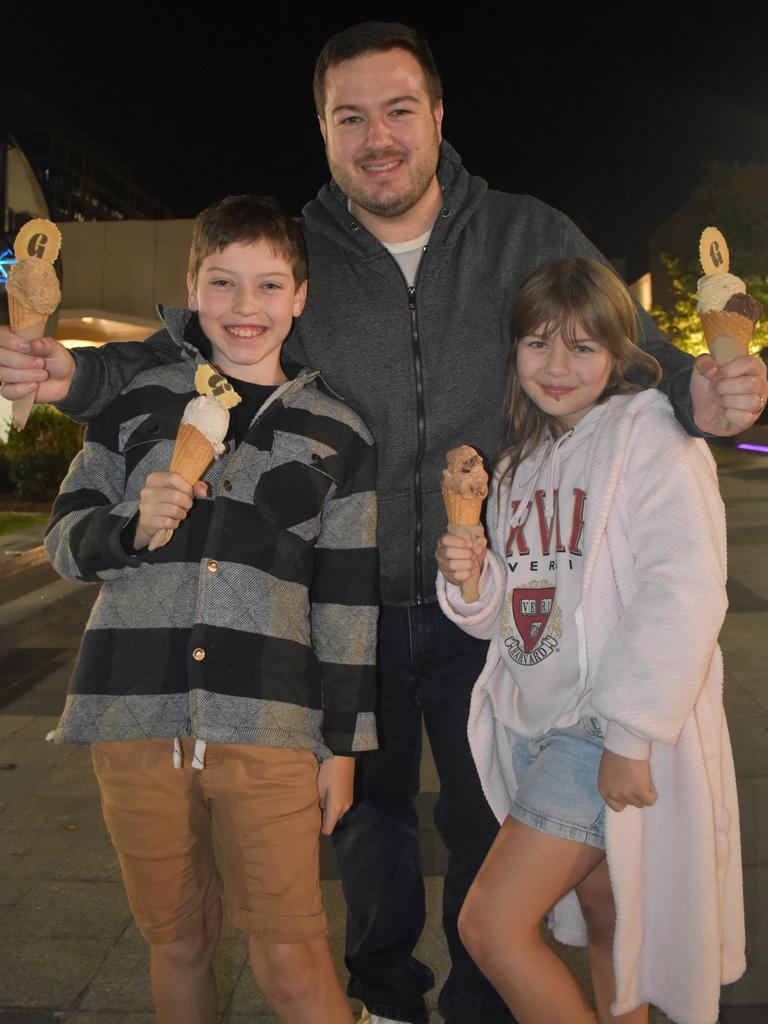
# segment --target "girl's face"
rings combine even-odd
[[[607,387],[613,365],[613,357],[601,343],[590,338],[580,330],[576,332],[576,343],[572,349],[567,346],[558,330],[546,338],[547,324],[543,324],[533,333],[523,337],[517,345],[516,368],[520,385],[533,402],[545,413],[556,417],[570,427],[575,426],[596,404]]]

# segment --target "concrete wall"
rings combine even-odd
[[[186,306],[185,278],[193,220],[169,220],[164,221],[119,221],[67,222],[59,225],[62,235],[63,280],[62,285],[62,309],[101,310],[117,315],[154,319],[156,303]]]

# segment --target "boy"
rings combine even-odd
[[[249,957],[256,978],[281,1020],[318,1024],[353,1020],[331,965],[319,892],[318,832],[329,833],[351,803],[355,752],[376,747],[374,716],[377,597],[373,447],[361,419],[329,392],[316,372],[281,365],[279,350],[306,298],[306,253],[298,225],[270,199],[242,196],[219,201],[197,217],[188,273],[189,310],[162,310],[166,333],[178,345],[181,361],[140,374],[109,409],[93,422],[57,498],[46,542],[50,560],[65,577],[105,581],[85,633],[65,711],[53,738],[60,743],[91,743],[103,808],[137,924],[150,945],[153,995],[161,1024],[216,1021],[216,997],[212,966],[221,917],[211,836],[211,816],[222,843],[224,880],[232,921],[249,934]],[[181,414],[194,392],[195,369],[209,360],[243,398],[231,413],[228,450],[194,487],[168,468]],[[168,545],[149,553],[151,536],[167,527],[174,531]]]

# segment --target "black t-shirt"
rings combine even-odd
[[[226,440],[234,441],[235,447],[241,443],[252,421],[258,410],[279,385],[264,385],[248,382],[224,375],[237,393],[241,396],[242,400],[238,405],[230,409],[230,425]]]

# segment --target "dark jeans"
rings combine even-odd
[[[431,969],[411,956],[425,923],[425,900],[419,846],[419,829],[414,799],[418,793],[423,719],[442,786],[435,808],[435,823],[450,854],[443,892],[443,920],[452,966],[438,1005],[448,1024],[495,1024],[514,1020],[466,952],[457,934],[457,917],[468,889],[499,829],[482,793],[467,741],[467,719],[471,689],[483,666],[488,644],[465,635],[443,615],[437,603],[409,608],[383,607],[380,625],[379,648],[380,685],[379,750],[359,758],[355,804],[335,830],[334,841],[348,911],[346,961],[351,977],[348,993],[361,999],[371,1012],[400,1021],[425,1024],[428,1017],[423,996],[435,984]]]

